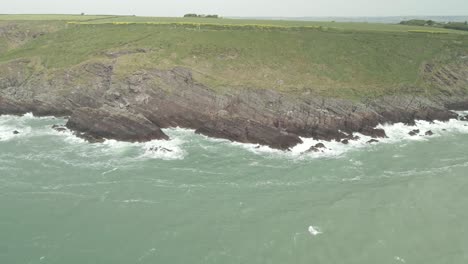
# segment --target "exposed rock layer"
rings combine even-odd
[[[22,114],[28,112],[38,115],[72,116],[66,126],[91,141],[98,141],[107,138],[129,141],[143,141],[168,138],[159,128],[180,127],[195,129],[197,133],[213,137],[224,138],[239,142],[260,144],[279,149],[288,149],[301,142],[300,137],[312,137],[323,140],[353,140],[351,132],[357,132],[377,138],[386,136],[384,130],[374,128],[380,123],[390,123],[401,122],[412,124],[416,118],[429,121],[438,120],[444,121],[457,116],[449,109],[464,110],[468,109],[468,96],[460,89],[439,96],[413,95],[386,96],[360,102],[322,97],[309,93],[297,95],[285,94],[271,90],[247,89],[228,89],[229,92],[217,92],[195,81],[190,70],[185,68],[175,68],[170,70],[148,69],[137,71],[123,79],[114,78],[112,63],[88,63],[60,72],[55,73],[54,78],[45,78],[44,74],[29,71],[26,66],[17,66],[28,63],[23,61],[13,61],[11,65],[19,70],[2,76],[0,83],[0,114]],[[457,87],[465,85],[457,82]]]
[[[96,109],[85,107],[76,109],[66,124],[67,128],[77,132],[77,135],[93,142],[102,140],[104,138],[124,141],[137,142],[141,142],[159,139],[168,139],[168,136],[163,133],[160,128],[140,114],[132,114],[127,112],[114,109],[108,109],[102,108]]]

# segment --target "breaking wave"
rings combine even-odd
[[[408,126],[401,123],[379,125],[378,128],[384,129],[388,137],[379,139],[378,142],[368,143],[373,138],[357,133],[352,134],[360,138],[356,140],[350,140],[348,145],[335,141],[322,141],[309,138],[302,138],[303,143],[296,146],[288,152],[272,149],[266,146],[233,142],[227,140],[210,138],[194,134],[193,130],[177,128],[164,129],[165,133],[169,135],[170,140],[158,140],[142,143],[132,143],[108,140],[101,144],[89,144],[77,137],[69,130],[59,132],[50,127],[55,124],[62,125],[66,123],[65,119],[50,117],[34,117],[31,113],[23,116],[0,116],[0,142],[5,142],[17,140],[27,140],[36,137],[42,137],[53,136],[70,147],[80,146],[79,151],[90,152],[95,152],[112,156],[127,153],[131,153],[134,159],[183,160],[189,153],[189,149],[195,146],[210,154],[215,154],[220,151],[225,153],[226,147],[242,148],[256,154],[276,157],[298,159],[323,158],[340,156],[347,152],[365,148],[374,148],[379,145],[400,142],[425,141],[438,137],[453,134],[468,134],[468,122],[455,119],[445,122],[438,122],[416,121],[415,126]],[[314,146],[321,143],[326,147],[314,151],[308,151]],[[468,111],[456,113],[463,115],[468,115]]]
[[[304,142],[296,146],[288,152],[272,149],[266,146],[262,146],[253,144],[232,143],[254,153],[296,158],[296,159],[336,157],[348,152],[365,148],[369,148],[383,144],[417,141],[425,141],[442,136],[457,134],[468,134],[468,122],[456,119],[452,119],[446,122],[437,121],[431,122],[419,120],[415,122],[415,126],[409,126],[402,123],[390,124],[382,124],[377,127],[385,130],[387,138],[380,138],[375,142],[369,143],[374,138],[354,132],[353,136],[358,136],[359,140],[350,140],[348,145],[335,141],[330,141],[316,140],[312,138],[301,138]],[[315,151],[308,150],[320,143],[326,146]],[[468,115],[468,111],[458,111],[458,115]],[[409,134],[413,131],[413,135]]]

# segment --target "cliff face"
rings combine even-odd
[[[468,38],[463,35],[451,34],[435,36],[392,32],[300,30],[270,30],[209,28],[205,30],[170,26],[132,25],[70,25],[57,22],[0,22],[0,114],[21,114],[32,112],[36,115],[70,116],[67,126],[80,136],[96,143],[106,138],[130,141],[141,141],[168,138],[160,128],[179,127],[195,129],[197,133],[242,142],[266,145],[279,149],[288,149],[301,142],[300,136],[326,140],[353,140],[352,132],[358,132],[375,137],[385,137],[385,131],[374,129],[379,123],[402,122],[410,124],[417,120],[447,120],[456,116],[450,110],[468,110]]]
[[[450,109],[468,109],[468,96],[464,89],[468,86],[468,60],[457,66],[435,69],[428,65],[424,69],[427,79],[442,92],[435,94],[414,94],[377,97],[357,101],[323,97],[308,93],[294,95],[271,90],[248,88],[227,90],[223,92],[215,91],[195,81],[190,69],[179,67],[167,70],[152,68],[139,69],[124,78],[115,78],[113,61],[108,63],[96,62],[86,63],[54,73],[38,70],[32,60],[22,59],[2,65],[0,83],[0,114],[20,114],[31,112],[37,115],[71,116],[67,125],[71,129],[77,131],[78,135],[93,141],[108,138],[130,141],[140,141],[168,138],[159,128],[176,127],[191,128],[204,135],[242,142],[266,145],[279,149],[288,149],[301,142],[300,137],[312,137],[325,140],[352,139],[351,132],[358,132],[375,137],[384,137],[386,132],[373,128],[380,123],[413,122],[417,119],[428,120],[447,120],[456,116]]]

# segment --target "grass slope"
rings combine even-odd
[[[56,17],[44,16],[43,19],[66,20],[74,23],[63,23],[61,29],[30,40],[25,44],[0,54],[0,63],[20,58],[35,58],[50,71],[64,69],[90,60],[115,61],[117,78],[122,78],[141,68],[185,66],[193,70],[198,81],[220,90],[238,87],[268,88],[297,93],[309,91],[323,95],[350,98],[397,93],[405,93],[414,88],[424,86],[421,77],[421,67],[428,62],[438,65],[452,63],[468,55],[468,36],[464,32],[441,29],[445,34],[432,34],[427,28],[396,25],[352,23],[248,20],[193,18],[98,17],[84,18],[89,16]],[[55,21],[39,21],[35,24],[49,25]],[[109,54],[119,53],[127,55],[110,58]],[[139,49],[145,49],[147,53],[134,53]],[[10,15],[9,23],[16,21]],[[23,16],[18,16],[16,20],[21,20]]]

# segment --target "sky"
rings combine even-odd
[[[87,14],[105,14],[151,16],[181,16],[186,13],[217,14],[224,16],[283,17],[341,16],[433,16],[437,15],[444,16],[468,16],[468,0],[342,0],[0,0],[0,14],[77,14],[83,12]]]

